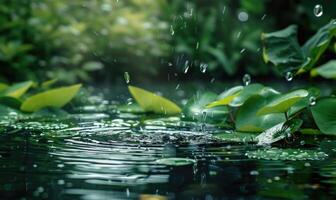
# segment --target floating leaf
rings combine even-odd
[[[183,166],[192,165],[196,163],[196,161],[192,159],[182,158],[164,158],[162,159],[156,160],[156,163],[159,164],[170,166]]]
[[[285,117],[281,114],[275,113],[276,114],[271,114],[259,116],[256,115],[257,111],[269,102],[268,98],[259,95],[255,95],[251,97],[244,103],[244,105],[239,108],[237,112],[236,119],[236,129],[237,131],[246,132],[261,132],[278,124],[285,121]]]
[[[7,96],[15,98],[20,98],[33,84],[33,82],[31,81],[27,81],[25,82],[17,83],[10,86],[2,92],[2,96]]]
[[[332,60],[328,62],[319,67],[312,70],[311,72],[311,76],[313,77],[319,75],[327,79],[336,79],[336,60]]]
[[[327,154],[321,151],[308,150],[294,149],[286,149],[274,148],[270,148],[268,149],[260,149],[253,151],[249,151],[245,154],[248,158],[253,159],[277,160],[288,160],[295,161],[302,160],[300,161],[307,160],[323,160],[329,157],[328,156]]]
[[[244,87],[242,86],[235,86],[224,92],[220,94],[217,98],[218,100],[211,103],[206,106],[207,108],[211,108],[216,106],[220,106],[227,105],[236,97],[238,96],[240,91],[243,90]]]
[[[23,111],[28,112],[34,112],[46,107],[55,107],[59,108],[62,107],[73,99],[78,92],[81,86],[81,84],[71,86],[58,88],[49,90],[45,92],[39,93],[28,98],[23,102],[20,109]]]
[[[19,99],[8,96],[4,96],[0,97],[0,104],[2,104],[10,107],[13,108],[19,109],[22,103]]]
[[[318,101],[317,101],[316,105],[312,106],[311,109],[314,120],[317,126],[321,131],[322,133],[330,135],[336,135],[336,98],[325,98],[327,99],[322,99]]]
[[[258,145],[268,145],[279,141],[285,138],[289,135],[295,132],[300,128],[302,124],[302,120],[298,119],[294,119],[292,120],[287,122],[283,122],[278,124],[271,128],[266,130],[262,133],[256,137],[257,142],[258,140]]]
[[[288,111],[291,106],[292,106],[300,100],[305,97],[308,96],[309,93],[305,90],[301,89],[302,90],[296,90],[286,94],[281,95],[276,97],[266,105],[260,109],[257,113],[257,115],[263,115],[273,113],[284,113]]]
[[[140,88],[132,86],[128,86],[129,90],[131,94],[140,106],[141,107],[147,112],[153,112],[159,114],[166,114],[170,115],[177,114],[181,113],[181,108],[171,101],[165,98]]]
[[[234,142],[243,143],[256,142],[256,134],[252,133],[245,133],[235,132],[233,133],[221,133],[214,135],[214,137],[223,142]]]

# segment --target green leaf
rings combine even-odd
[[[311,150],[291,149],[269,148],[271,149],[260,149],[253,151],[248,151],[246,154],[247,157],[251,159],[255,159],[276,160],[289,160],[293,161],[302,160],[323,160],[329,157],[328,156],[327,154],[323,152],[315,150]]]
[[[257,113],[257,115],[263,115],[273,113],[284,113],[288,111],[291,106],[292,106],[300,100],[305,97],[309,94],[306,90],[300,89],[301,90],[296,90],[286,94],[280,95],[276,97],[266,105],[260,109]]]
[[[196,161],[192,159],[182,158],[162,158],[164,159],[160,159],[156,160],[157,165],[158,164],[170,166],[184,166],[193,165],[197,162]]]
[[[46,81],[42,83],[41,82],[41,87],[45,89],[46,88],[48,88],[57,82],[59,80],[56,78],[54,79],[53,79]]]
[[[12,108],[19,109],[22,103],[19,99],[7,96],[4,96],[0,97],[0,104],[2,104],[8,106]]]
[[[17,83],[10,86],[8,88],[3,91],[1,96],[7,96],[15,98],[19,98],[24,94],[25,94],[28,89],[33,85],[33,82],[31,81],[27,81],[25,82]]]
[[[297,40],[297,26],[292,25],[282,30],[270,33],[263,33],[261,37],[263,44],[263,56],[265,63],[270,62],[274,64],[280,71],[282,73],[299,69],[304,62],[305,58],[303,53]]]
[[[272,97],[264,97],[259,95],[255,95],[251,97],[238,109],[236,119],[236,129],[237,131],[246,132],[261,132],[278,124],[285,121],[285,117],[281,114],[275,113],[277,114],[271,114],[259,116],[256,115],[257,111],[268,103]]]
[[[258,145],[269,145],[273,143],[277,142],[285,138],[289,135],[297,131],[301,126],[303,121],[300,119],[294,119],[287,122],[283,122],[276,125],[271,128],[266,130],[262,133],[256,137],[257,142],[258,140]]]
[[[321,131],[322,133],[330,135],[336,135],[336,98],[327,98],[325,99],[321,99],[317,101],[316,105],[312,106],[311,109],[314,120],[317,126]]]
[[[302,66],[304,70],[307,70],[312,68],[327,48],[331,42],[332,38],[336,36],[336,20],[334,19],[329,23],[318,30],[318,32],[305,43],[302,48],[304,54],[308,61],[304,66]]]
[[[9,87],[8,85],[4,83],[0,83],[0,92],[1,92]]]
[[[238,107],[244,104],[245,101],[250,97],[259,93],[264,87],[263,85],[259,84],[250,84],[252,85],[245,86],[243,90],[241,90],[237,96],[229,103],[229,106],[234,107]]]
[[[181,108],[171,101],[165,98],[140,88],[132,86],[129,86],[128,88],[131,94],[140,106],[143,109],[147,112],[153,112],[159,114],[165,114],[170,115],[177,114],[181,113]]]
[[[242,86],[237,86],[230,88],[231,89],[225,91],[218,96],[217,98],[218,100],[211,103],[206,106],[208,108],[210,108],[218,106],[228,105],[234,98],[238,96],[240,91],[243,90],[244,87]]]
[[[324,64],[319,67],[312,70],[311,71],[311,76],[313,77],[319,75],[327,79],[336,79],[336,60],[332,60]]]
[[[23,111],[28,112],[34,112],[47,107],[55,107],[60,108],[62,107],[72,100],[79,91],[81,84],[77,84],[71,86],[58,88],[49,90],[32,96],[27,98],[22,104],[20,109]]]

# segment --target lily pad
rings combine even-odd
[[[181,108],[171,101],[165,98],[153,93],[143,89],[137,87],[131,86],[128,87],[128,88],[131,94],[140,106],[143,109],[147,112],[151,112],[159,114],[163,114],[172,115],[181,113]]]
[[[259,110],[258,109],[257,115],[263,115],[273,113],[284,113],[288,111],[291,106],[292,106],[300,100],[305,97],[309,94],[306,90],[300,89],[301,90],[296,90],[286,94],[281,95],[277,97],[276,97],[266,105]]]
[[[256,144],[261,145],[268,145],[279,141],[285,138],[289,135],[295,132],[300,128],[302,124],[302,120],[298,119],[293,119],[293,120],[286,122],[280,123],[269,129],[268,129],[256,137],[256,140],[259,142]]]
[[[238,109],[236,117],[236,129],[237,131],[246,132],[261,132],[274,126],[280,123],[285,121],[285,117],[281,114],[277,113],[259,116],[256,115],[257,111],[269,102],[268,98],[263,97],[259,95],[256,95],[251,97]]]
[[[76,84],[76,85],[65,87],[58,88],[49,90],[45,92],[39,93],[28,98],[23,102],[20,108],[22,111],[29,112],[34,112],[47,107],[55,107],[60,108],[62,107],[72,100],[79,91],[81,84]]]
[[[245,154],[248,158],[253,159],[277,160],[288,160],[295,161],[314,160],[323,160],[327,158],[328,158],[328,154],[325,153],[321,151],[308,150],[296,149],[286,149],[274,148],[270,148],[268,149],[260,149],[253,151],[249,151]]]
[[[315,103],[317,104],[313,106],[312,105],[311,109],[314,120],[318,128],[320,129],[322,133],[330,135],[336,135],[336,98],[328,98],[324,99],[321,99]]]
[[[27,81],[25,82],[17,83],[10,86],[6,89],[3,91],[1,96],[7,96],[15,98],[19,98],[24,94],[25,94],[28,89],[33,85],[33,82],[31,81]]]
[[[159,164],[170,166],[184,166],[193,165],[197,162],[196,161],[192,159],[182,158],[164,158],[162,159],[156,160],[156,163]]]

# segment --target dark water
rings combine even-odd
[[[102,108],[90,106],[73,111],[81,114],[74,114],[63,119],[58,117],[29,118],[25,119],[3,121],[0,137],[0,199],[83,199],[87,200],[100,199],[151,199],[143,194],[160,195],[153,199],[315,199],[336,199],[336,143],[332,140],[314,140],[310,144],[301,145],[300,148],[325,152],[329,156],[323,160],[307,160],[303,159],[294,161],[278,160],[251,159],[246,156],[246,152],[262,148],[248,143],[218,142],[213,139],[212,134],[226,132],[211,125],[202,125],[192,122],[183,122],[175,117],[164,119],[126,113],[117,113],[114,106]],[[173,167],[157,164],[156,160],[164,157],[172,157],[191,158],[197,161],[195,165]]]

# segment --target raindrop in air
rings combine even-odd
[[[172,36],[176,33],[175,32],[172,24],[170,27],[170,32]]]
[[[323,9],[322,5],[318,4],[316,6],[315,4],[314,11],[314,15],[317,17],[321,17],[323,14]]]
[[[285,77],[288,82],[293,80],[293,73],[291,72],[287,72],[285,75]]]
[[[128,72],[124,72],[124,78],[126,83],[129,84],[130,82],[130,76]]]
[[[248,19],[249,18],[248,13],[247,13],[243,11],[244,12],[240,12],[238,15],[238,17],[239,21],[244,22],[246,22]]]
[[[251,76],[249,74],[245,74],[243,77],[243,82],[245,86],[249,85],[251,82]]]
[[[189,69],[189,61],[187,60],[184,65],[184,72],[186,75]]]
[[[316,103],[316,97],[312,96],[309,98],[309,102],[310,106],[314,106]]]
[[[200,66],[200,71],[203,73],[205,73],[207,69],[208,65],[205,63],[201,63]]]

